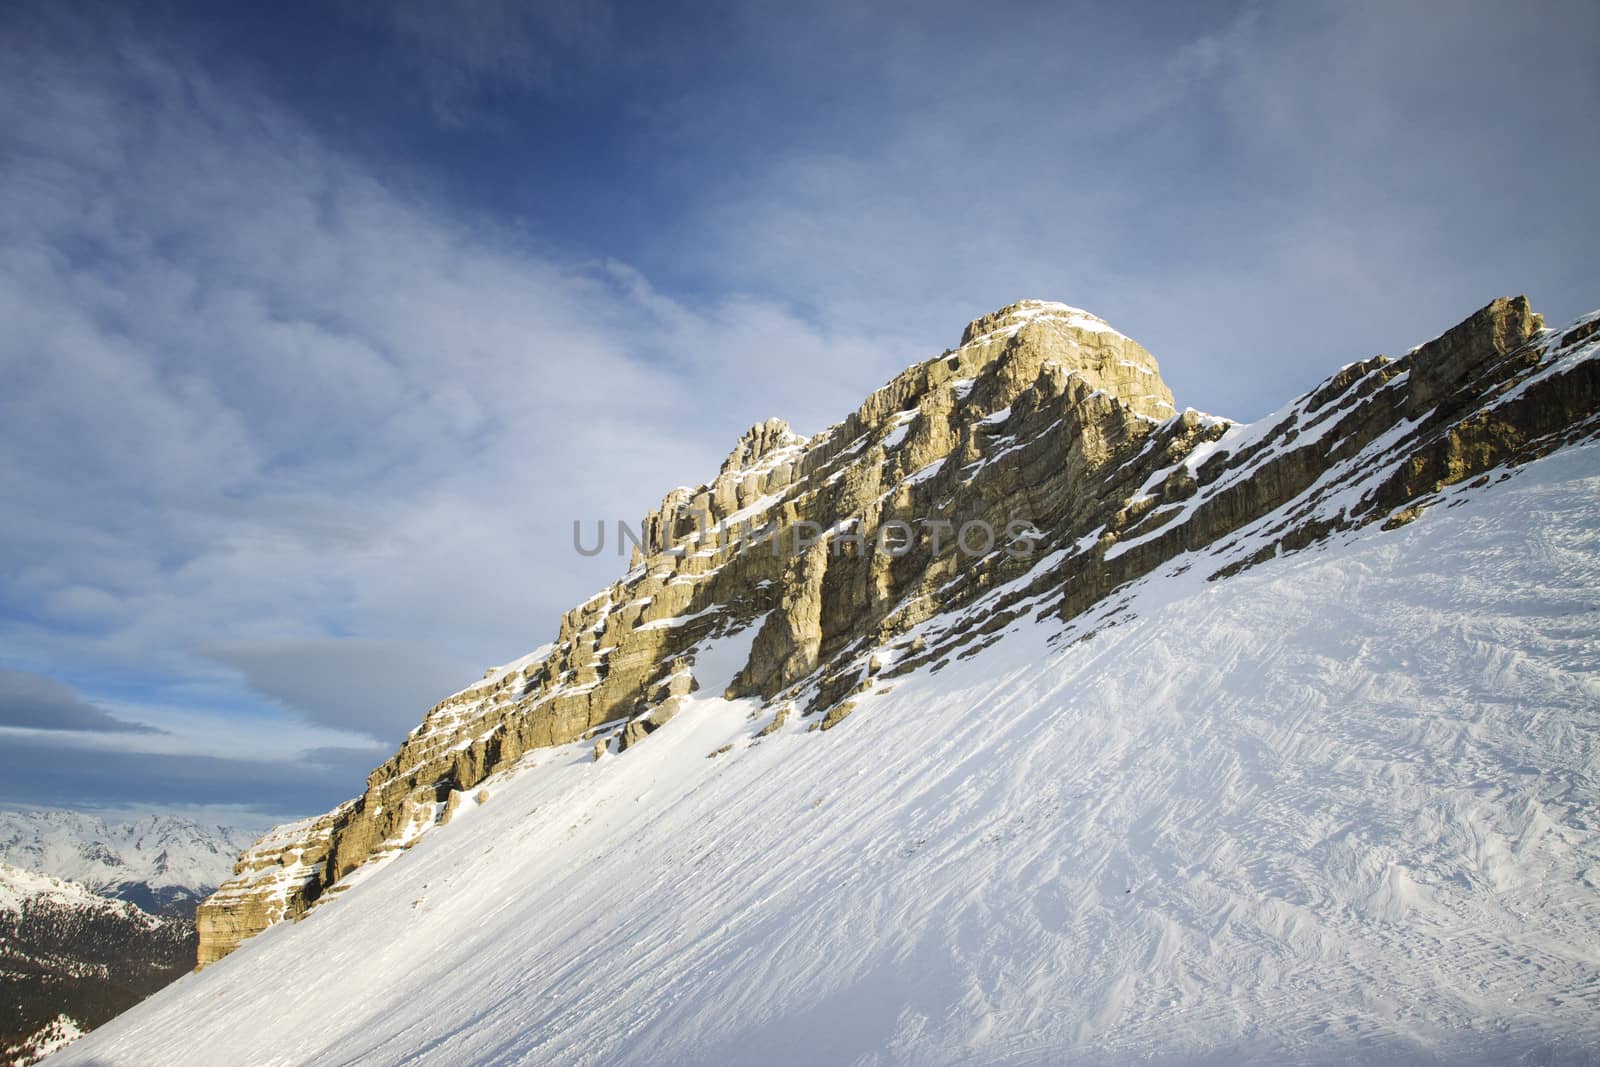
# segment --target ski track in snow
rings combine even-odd
[[[298,923],[274,927],[216,966],[181,980],[51,1060],[50,1064],[895,1064],[1493,1062],[1596,1062],[1600,1044],[1600,444],[1568,448],[1485,490],[1451,492],[1409,526],[1384,534],[1372,527],[1209,585],[1179,559],[1125,593],[1131,609],[1091,638],[1060,649],[1060,623],[1020,621],[1002,642],[938,671],[894,679],[831,732],[806,734],[803,719],[754,744],[756,703],[716,700],[722,679],[704,679],[696,701],[636,749],[593,762],[588,742],[540,752],[487,784],[489,796]],[[749,630],[714,657],[730,676]]]

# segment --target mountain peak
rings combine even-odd
[[[738,470],[747,470],[780,449],[805,444],[806,438],[795,433],[784,419],[774,417],[753,425],[743,434],[721,466],[722,473]]]
[[[1100,332],[1121,335],[1103,319],[1085,310],[1061,302],[1032,299],[1022,299],[1009,304],[997,311],[979,317],[971,321],[964,330],[961,341],[961,347],[1009,338],[1029,324],[1052,324],[1085,332]]]
[[[163,813],[117,819],[79,812],[43,809],[30,811],[0,811],[0,861],[85,885],[94,892],[132,900],[152,910],[206,895],[228,876],[234,855],[255,836],[241,829],[204,826],[185,816]]]
[[[441,701],[357,795],[326,815],[270,833],[240,859],[233,878],[199,909],[202,963],[215,962],[257,931],[343,892],[352,873],[389,863],[434,827],[475,806],[487,786],[521,772],[531,751],[574,744],[573,757],[627,755],[697,699],[752,698],[745,720],[769,717],[759,737],[830,730],[909,675],[932,673],[997,641],[1014,620],[1057,620],[1064,641],[1096,632],[1117,591],[1184,556],[1175,573],[1220,578],[1374,522],[1389,530],[1409,522],[1446,487],[1539,455],[1600,420],[1600,355],[1586,326],[1552,334],[1518,301],[1500,301],[1405,357],[1352,363],[1270,418],[1246,426],[1175,409],[1151,354],[1096,316],[1065,304],[1022,300],[968,325],[962,347],[909,366],[836,425],[803,439],[776,418],[750,428],[711,482],[675,490],[646,519],[628,572],[561,618],[551,651]]]
[[[1140,416],[1162,422],[1176,412],[1173,395],[1163,381],[1155,358],[1136,342],[1087,310],[1059,302],[1025,298],[971,321],[963,331],[961,345],[946,357],[965,368],[961,373],[996,376],[1007,383],[1004,393],[1014,394],[1031,386],[1043,372],[1081,380],[1093,392],[1103,392]]]

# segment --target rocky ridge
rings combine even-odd
[[[826,730],[854,710],[851,696],[975,650],[1024,613],[1062,620],[1061,640],[1076,640],[1117,621],[1117,589],[1164,566],[1220,577],[1358,525],[1407,523],[1445,487],[1523,461],[1600,430],[1600,314],[1551,332],[1521,297],[1497,300],[1441,336],[1395,359],[1380,356],[1345,367],[1271,417],[1245,426],[1175,406],[1151,355],[1098,318],[1065,305],[1026,300],[970,323],[958,347],[900,373],[838,425],[805,439],[774,419],[747,432],[711,483],[672,491],[642,525],[643,543],[624,577],[562,618],[555,642],[437,704],[356,797],[323,816],[275,829],[241,856],[233,877],[199,909],[200,965],[211,963],[269,924],[294,917],[403,849],[462,805],[482,802],[472,790],[534,748],[591,740],[600,759],[644,741],[695,687],[695,650],[710,636],[758,626],[750,655],[729,691],[763,698],[774,723],[795,714]]]

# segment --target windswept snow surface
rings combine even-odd
[[[1383,534],[1374,527],[1209,585],[1181,560],[1129,590],[1124,608],[1092,638],[1062,648],[1060,622],[1024,619],[987,651],[865,697],[837,729],[807,734],[802,719],[753,744],[755,703],[700,698],[634,750],[593,761],[589,743],[538,752],[400,858],[293,925],[274,927],[213,968],[185,978],[65,1051],[52,1064],[863,1064],[1596,1062],[1600,1037],[1600,444],[1568,448],[1484,489],[1449,493],[1411,525]]]

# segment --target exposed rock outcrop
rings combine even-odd
[[[616,735],[621,755],[667,721],[697,682],[695,655],[708,636],[758,625],[749,658],[732,683],[731,695],[760,697],[778,713],[760,737],[783,729],[792,704],[832,739],[849,736],[850,697],[879,680],[971,652],[1023,615],[1066,620],[1062,634],[1083,636],[1115,610],[1116,589],[1163,566],[1227,574],[1358,525],[1420,513],[1443,487],[1528,458],[1600,426],[1600,375],[1594,317],[1553,334],[1521,297],[1492,303],[1452,330],[1404,356],[1350,364],[1271,418],[1246,426],[1175,407],[1152,356],[1099,318],[1064,305],[1025,300],[970,323],[959,347],[898,374],[842,422],[807,440],[774,419],[746,432],[710,484],[673,490],[644,520],[631,568],[618,582],[563,616],[553,644],[437,704],[357,797],[324,816],[277,829],[243,855],[232,879],[200,909],[201,965],[217,960],[267,924],[298,916],[357,868],[398,853],[444,813],[450,797],[517,763],[529,749],[587,740],[598,756]]]
[[[201,904],[195,917],[199,935],[198,966],[203,967],[232,952],[242,941],[280,920],[298,918],[319,898],[328,884],[335,828],[346,826],[354,802],[347,802],[323,816],[277,826],[244,852],[234,866],[234,876]]]

